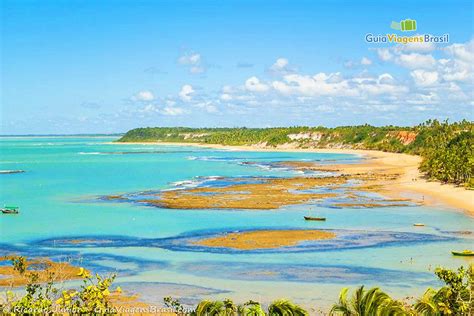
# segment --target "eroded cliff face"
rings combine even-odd
[[[408,131],[400,131],[396,132],[393,132],[389,135],[396,138],[404,145],[408,145],[414,141],[417,135],[417,133],[416,132]]]

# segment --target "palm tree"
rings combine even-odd
[[[308,312],[301,307],[288,300],[283,300],[285,299],[275,301],[269,306],[267,315],[259,303],[254,301],[249,301],[238,307],[229,299],[225,299],[224,301],[216,301],[204,300],[200,302],[196,308],[195,313],[196,316],[232,316],[236,315],[245,316],[267,316],[265,315],[274,316],[309,316]]]
[[[308,312],[301,307],[295,304],[288,300],[282,299],[280,300],[275,301],[269,306],[268,310],[268,314],[271,316],[305,316],[309,315]]]
[[[199,316],[213,316],[222,315],[224,305],[222,301],[218,301],[202,300],[198,305],[196,309],[196,315]]]
[[[410,315],[399,302],[393,300],[385,293],[378,288],[369,289],[368,291],[364,290],[364,286],[360,286],[349,301],[347,297],[348,288],[343,289],[340,294],[338,303],[334,304],[329,315],[356,316],[375,316],[406,315]]]
[[[437,293],[437,291],[431,288],[428,288],[420,299],[418,299],[414,307],[416,311],[417,312],[421,315],[432,316],[436,316],[441,315],[440,310],[439,312],[438,306],[434,299],[434,298]]]
[[[238,314],[242,316],[265,316],[266,314],[262,308],[260,304],[260,303],[251,300],[238,307]]]
[[[200,302],[196,308],[196,316],[232,316],[237,314],[237,308],[233,302],[233,301],[229,299],[225,299],[224,301],[216,301],[204,300]]]
[[[224,315],[235,315],[237,311],[237,307],[232,300],[228,299],[224,299],[223,304],[224,302]]]
[[[383,316],[413,316],[418,315],[414,310],[409,307],[405,307],[401,302],[395,300],[391,300],[382,306],[380,310],[380,315]]]

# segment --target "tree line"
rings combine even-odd
[[[333,128],[296,126],[292,127],[260,128],[197,128],[175,127],[151,127],[134,129],[129,131],[117,141],[122,142],[151,142],[158,141],[234,145],[253,145],[258,144],[273,147],[285,144],[292,143],[302,148],[326,148],[331,147],[381,150],[387,152],[404,153],[421,155],[423,159],[419,169],[429,178],[474,188],[472,177],[474,170],[474,135],[473,122],[465,120],[451,123],[447,121],[430,120],[413,127],[384,126],[378,127],[367,125],[337,127]],[[404,140],[403,135],[409,136]]]

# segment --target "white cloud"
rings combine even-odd
[[[434,84],[438,82],[438,78],[439,78],[438,72],[434,71],[427,71],[420,69],[416,69],[418,70],[411,71],[410,74],[415,82],[416,85],[424,87],[433,85]]]
[[[396,62],[400,65],[404,67],[412,69],[422,68],[426,69],[435,67],[436,61],[433,56],[429,54],[410,53],[408,54],[401,54],[396,58]]]
[[[194,104],[195,107],[203,109],[207,112],[210,113],[217,113],[218,111],[217,107],[210,101],[204,101],[202,102],[201,102]]]
[[[429,109],[425,106],[421,106],[421,105],[419,106],[415,106],[414,109],[418,111],[425,111]]]
[[[343,63],[344,67],[349,68],[349,69],[358,67],[363,66],[369,66],[373,64],[372,60],[367,57],[363,57],[358,61],[348,60]]]
[[[192,94],[195,92],[192,86],[188,84],[184,84],[186,85],[183,85],[179,93],[179,97],[184,101],[187,102],[191,101],[192,97]]]
[[[220,99],[224,101],[228,101],[232,100],[232,96],[230,94],[224,93],[222,95],[221,93]]]
[[[276,75],[282,75],[292,73],[293,73],[297,70],[295,68],[290,66],[288,59],[281,57],[279,57],[269,69],[269,73]]]
[[[427,94],[417,93],[410,97],[406,102],[410,104],[425,105],[434,104],[438,102],[439,100],[439,96],[435,92],[431,92]]]
[[[233,88],[231,86],[227,85],[226,85],[222,87],[222,92],[225,93],[231,93],[233,92]]]
[[[472,82],[474,79],[474,39],[464,44],[457,43],[446,47],[444,51],[452,58],[439,60],[440,67],[443,74],[443,79],[447,81]]]
[[[132,97],[132,100],[139,101],[151,101],[155,99],[155,97],[152,92],[148,91],[149,90],[145,90],[139,92]]]
[[[161,112],[162,114],[167,115],[173,116],[180,115],[185,113],[185,111],[183,108],[177,107],[165,107]]]
[[[369,58],[365,57],[363,57],[360,62],[362,66],[363,65],[367,66],[372,64],[372,62]]]
[[[217,113],[218,111],[217,107],[213,105],[210,105],[206,106],[206,111],[209,113]]]
[[[467,69],[457,71],[454,69],[447,68],[446,70],[445,68],[445,74],[443,75],[443,79],[447,81],[465,81],[469,80],[472,76],[472,72],[471,74]]]
[[[168,100],[165,101],[166,105],[170,107],[173,107],[176,103],[176,101],[168,99]]]
[[[253,76],[249,78],[248,78],[245,83],[245,87],[248,91],[255,92],[265,92],[269,90],[269,86],[265,84],[260,82],[260,81],[257,77]]]
[[[137,111],[143,113],[147,113],[158,112],[159,110],[160,109],[153,104],[147,104],[147,105],[142,108]]]
[[[381,48],[377,49],[377,53],[380,60],[387,62],[391,61],[403,67],[411,69],[419,69],[421,68],[425,69],[432,68],[436,65],[436,61],[434,57],[430,54],[423,54],[416,52],[410,52],[413,51],[417,51],[426,52],[430,50],[424,50],[416,49],[416,45],[408,48],[404,45],[403,47],[399,46],[388,48]]]
[[[453,111],[451,105],[455,104],[465,111],[472,103],[473,55],[472,42],[461,44],[454,44],[434,50],[434,45],[422,46],[395,46],[376,50],[377,55],[364,55],[351,59],[353,67],[350,72],[321,72],[313,75],[291,69],[291,63],[284,57],[279,58],[263,73],[248,77],[242,84],[233,86],[225,85],[218,91],[197,93],[192,85],[188,84],[183,85],[177,96],[169,96],[162,99],[163,106],[158,108],[155,96],[143,105],[143,109],[134,109],[141,112],[144,118],[147,114],[170,115],[218,113],[244,113],[257,116],[277,108],[289,119],[311,117],[313,112],[333,112],[334,116],[348,117],[352,115],[364,117],[368,112],[388,118],[398,115],[410,115],[422,117],[441,115],[450,115]],[[200,54],[189,54],[179,61],[191,71],[194,66],[199,67],[203,64]],[[379,63],[376,68],[369,68],[378,59],[387,63]],[[374,74],[379,69],[384,70]]]
[[[195,74],[197,74],[205,72],[205,68],[201,66],[194,66],[189,69],[190,73]]]
[[[271,66],[271,69],[276,70],[281,70],[285,68],[289,64],[288,59],[284,58],[278,58],[275,63]]]
[[[401,51],[422,52],[426,52],[424,53],[430,52],[436,49],[436,47],[435,43],[429,42],[413,42],[402,45],[397,46],[394,48]]]
[[[185,65],[196,65],[200,64],[201,60],[201,55],[197,53],[187,53],[179,58],[178,61],[180,64]]]
[[[384,48],[376,49],[380,60],[393,62],[402,67],[419,71],[409,73],[420,86],[428,86],[437,83],[442,85],[448,82],[463,82],[465,83],[474,81],[474,39],[466,43],[456,43],[437,50],[446,55],[439,59],[428,53],[436,49],[435,43],[410,43],[406,45],[401,45],[388,48]],[[428,72],[421,72],[422,69],[430,71]]]
[[[402,85],[397,85],[392,75],[388,74],[389,73],[385,73],[380,75],[376,78],[369,77],[369,79],[361,82],[356,86],[358,90],[365,94],[374,95],[398,95],[407,92],[408,88]]]
[[[206,71],[206,67],[203,64],[201,55],[198,53],[186,53],[186,54],[182,56],[178,59],[178,63],[182,65],[187,66],[191,74],[198,74],[202,73]]]
[[[465,62],[472,63],[474,62],[474,39],[473,39],[468,42],[464,44],[461,44],[457,43],[446,47],[445,50],[455,58],[456,58]]]
[[[382,48],[377,50],[378,57],[383,61],[389,61],[393,59],[393,55],[390,51],[390,49],[386,48]]]
[[[294,74],[284,76],[284,81],[274,81],[272,84],[273,88],[280,93],[286,95],[318,96],[325,95],[354,95],[358,92],[351,88],[346,80],[342,80],[339,73],[333,73],[329,74],[319,73],[313,76]]]

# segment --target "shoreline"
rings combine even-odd
[[[227,146],[229,145],[176,142],[113,142],[109,144],[157,145],[168,146],[189,146],[236,151],[281,152],[297,152],[318,153],[351,154],[365,158],[368,165],[381,168],[385,167],[390,168],[398,168],[401,172],[401,176],[385,189],[389,195],[397,196],[414,193],[421,196],[425,205],[441,205],[457,211],[461,211],[470,216],[474,216],[474,191],[465,189],[451,184],[443,184],[439,182],[426,180],[418,170],[418,166],[421,161],[421,157],[407,154],[383,152],[374,150],[352,149],[326,148],[297,148],[291,145],[287,145],[271,148],[261,146],[251,145]],[[350,166],[345,167],[339,164],[343,172],[350,171]]]

